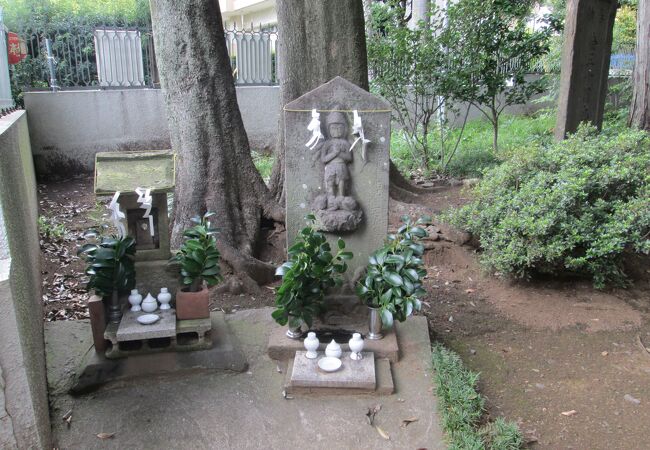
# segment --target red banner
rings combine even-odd
[[[23,60],[27,56],[26,46],[17,34],[12,32],[7,32],[7,44],[8,64],[16,64]]]

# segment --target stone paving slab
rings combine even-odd
[[[401,360],[391,365],[396,394],[383,396],[361,395],[292,395],[293,399],[287,401],[282,394],[287,373],[286,364],[268,358],[265,347],[273,324],[270,307],[256,310],[244,310],[225,316],[229,329],[250,363],[248,371],[241,373],[198,369],[160,376],[148,375],[111,384],[89,395],[74,396],[57,394],[50,396],[54,447],[62,449],[189,449],[248,449],[283,450],[287,448],[326,450],[416,449],[441,450],[446,448],[440,426],[432,384],[430,343],[425,317],[413,317],[396,327],[401,349]],[[56,379],[69,377],[68,366],[80,360],[80,338],[89,349],[92,342],[89,326],[83,338],[78,331],[81,327],[76,322],[51,322],[45,324],[48,353],[48,379],[57,384]],[[389,441],[384,439],[367,423],[366,411],[377,404],[383,405],[374,422],[391,436]],[[73,417],[71,427],[59,418],[72,409]],[[400,427],[402,419],[417,416],[419,420],[404,428]],[[115,434],[110,440],[100,440],[95,436],[102,432]],[[178,355],[164,354],[169,359]]]
[[[321,353],[318,358],[312,359],[305,358],[306,351],[298,351],[295,356],[289,380],[289,386],[294,387],[358,389],[375,391],[376,385],[374,353],[369,352],[363,352],[364,359],[355,361],[349,358],[350,352],[344,352],[340,359],[342,363],[340,369],[334,372],[326,372],[320,369],[317,362],[325,356]]]

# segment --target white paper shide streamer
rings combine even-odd
[[[367,152],[367,144],[371,142],[371,141],[365,138],[361,117],[359,115],[357,110],[353,110],[353,127],[352,134],[358,137],[356,139],[352,144],[349,150],[352,151],[359,141],[361,143],[362,155],[362,159],[365,163]]]
[[[154,226],[153,217],[150,213],[152,208],[152,202],[151,189],[148,189],[139,187],[134,190],[138,195],[137,201],[140,205],[140,209],[145,209],[145,214],[144,212],[143,218],[149,218],[149,226],[150,234],[153,238],[154,234]]]
[[[310,122],[306,128],[313,133],[309,141],[305,144],[310,150],[314,150],[318,144],[321,139],[325,139],[321,131],[320,114],[316,109],[312,109],[311,114],[312,118]]]
[[[118,235],[123,239],[126,235],[126,228],[122,220],[126,217],[124,213],[120,211],[120,206],[118,201],[120,194],[118,190],[114,195],[112,199],[107,208],[111,211],[111,219],[114,225],[118,230]]]

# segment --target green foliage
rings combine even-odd
[[[561,27],[560,21],[551,16],[543,18],[547,26],[531,31],[526,23],[534,2],[530,0],[460,0],[450,4],[447,10],[448,23],[441,34],[443,45],[449,50],[445,91],[456,100],[468,102],[478,108],[492,124],[494,129],[493,150],[498,150],[499,117],[507,106],[526,102],[535,95],[545,91],[545,80],[526,78],[532,68],[550,49],[550,39]]]
[[[428,170],[433,160],[441,160],[443,167],[447,159],[444,154],[445,146],[444,139],[441,146],[431,144],[430,138],[431,134],[441,137],[445,137],[446,123],[437,123],[442,116],[441,109],[444,105],[445,93],[441,91],[446,72],[440,68],[445,65],[445,52],[435,31],[442,28],[444,23],[444,14],[433,5],[429,9],[429,23],[422,22],[413,28],[406,25],[404,8],[396,1],[389,1],[385,3],[372,3],[370,29],[367,40],[368,61],[371,74],[371,89],[386,99],[392,106],[395,119],[400,126],[403,137],[411,151],[415,163],[421,165]],[[438,151],[432,154],[436,147]]]
[[[215,235],[217,231],[208,219],[216,214],[208,212],[201,216],[196,216],[190,220],[196,225],[183,232],[184,241],[176,255],[171,258],[169,262],[179,262],[183,284],[189,287],[189,292],[197,292],[201,290],[204,280],[209,287],[217,284],[222,280],[219,262],[220,254],[216,246]]]
[[[431,220],[422,218],[414,222],[407,216],[403,216],[401,220],[405,223],[394,234],[390,234],[385,245],[369,257],[369,262],[366,268],[366,275],[357,283],[356,293],[367,306],[374,308],[379,308],[383,323],[388,327],[392,326],[394,320],[403,321],[415,310],[419,311],[421,307],[420,297],[426,293],[422,286],[423,279],[427,272],[421,260],[425,247],[417,241],[427,236],[426,230],[418,226]]]
[[[516,423],[507,421],[501,417],[498,417],[495,421],[490,423],[481,429],[480,433],[484,442],[486,442],[486,447],[491,449],[500,450],[517,450],[523,447],[523,437]]]
[[[252,155],[253,162],[258,171],[265,182],[268,183],[270,178],[275,159],[273,154],[260,153],[253,150]]]
[[[90,276],[87,286],[88,290],[94,289],[98,296],[108,297],[114,292],[122,293],[127,292],[135,287],[135,279],[134,256],[136,251],[135,240],[129,236],[121,238],[117,236],[100,236],[100,243],[90,243],[83,245],[77,253],[86,260],[87,265],[85,274]],[[91,231],[85,234],[87,238],[97,238],[97,232]]]
[[[487,424],[482,430],[478,428],[481,422],[484,410],[484,400],[476,389],[479,379],[479,375],[464,368],[460,356],[437,343],[433,348],[433,365],[435,372],[434,377],[443,427],[447,435],[450,449],[476,449],[515,450],[521,448],[523,440],[522,436],[515,423],[509,423],[501,418],[492,423]]]
[[[550,144],[553,140],[553,128],[556,120],[555,111],[545,111],[533,116],[511,115],[504,114],[501,118],[500,147],[499,153],[495,155],[492,149],[492,137],[493,129],[489,122],[481,118],[468,121],[463,132],[459,129],[451,129],[449,139],[454,140],[459,139],[459,145],[456,154],[443,171],[436,161],[431,161],[431,169],[439,173],[444,173],[454,177],[476,177],[482,175],[483,171],[500,163],[503,158],[512,153],[518,148],[527,147],[535,143]],[[399,131],[393,131],[391,138],[391,159],[403,173],[411,174],[422,171],[422,167],[412,155],[410,149]]]
[[[59,240],[63,238],[67,232],[67,231],[64,225],[56,222],[55,219],[43,216],[39,216],[37,221],[39,232],[42,238],[50,240]]]
[[[637,11],[636,5],[623,5],[617,10],[613,32],[612,53],[633,51],[635,47],[636,43]]]
[[[149,0],[35,0],[0,0],[0,4],[4,9],[5,24],[9,30],[18,33],[27,45],[28,55],[25,60],[11,67],[12,94],[16,103],[20,106],[24,106],[23,91],[26,87],[37,88],[47,88],[49,77],[45,48],[45,38],[52,39],[52,50],[57,59],[55,66],[59,86],[90,85],[97,84],[98,80],[95,56],[93,30],[100,26],[131,27],[148,27],[150,21]],[[144,33],[142,37],[143,48],[147,45],[151,35]]]
[[[315,217],[311,214],[306,217],[310,224],[299,232],[293,244],[288,250],[289,260],[280,266],[275,274],[282,277],[282,283],[276,293],[276,308],[272,315],[275,321],[282,326],[288,323],[291,328],[296,328],[304,322],[311,328],[314,317],[321,313],[324,296],[327,290],[341,283],[341,275],[348,269],[345,261],[353,257],[352,253],[345,251],[345,242],[339,238],[337,244],[338,250],[336,254],[332,254],[331,247],[323,233],[317,231],[314,227]]]
[[[650,253],[650,139],[647,132],[623,129],[597,134],[594,128],[583,126],[571,138],[544,148],[538,145],[522,149],[501,165],[488,171],[474,193],[474,201],[449,215],[453,224],[479,236],[483,252],[481,260],[491,270],[526,278],[536,273],[567,273],[588,276],[599,289],[607,284],[625,285],[627,281],[623,268],[623,259],[626,251]]]

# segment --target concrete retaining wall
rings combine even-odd
[[[127,90],[86,90],[53,92],[25,92],[25,108],[28,112],[31,139],[37,174],[44,177],[76,171],[92,171],[94,167],[94,155],[98,152],[171,148],[163,96],[160,89],[131,89]],[[252,150],[268,150],[274,147],[279,110],[279,95],[277,86],[241,86],[236,88],[239,105]]]
[[[50,448],[50,427],[47,397],[41,296],[40,255],[37,224],[37,207],[36,184],[25,111],[19,111],[0,118],[0,384],[0,449],[41,449]]]

